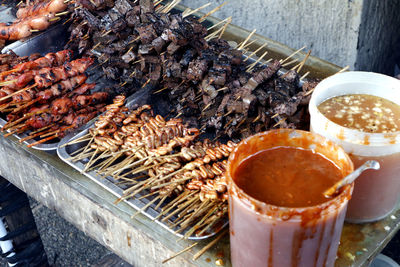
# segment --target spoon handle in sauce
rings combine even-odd
[[[330,197],[336,193],[340,188],[346,185],[350,184],[355,181],[356,178],[364,171],[368,169],[373,169],[378,170],[380,167],[380,163],[374,160],[370,160],[368,161],[367,161],[354,171],[341,180],[339,181],[334,185],[328,189],[323,193],[326,197]]]

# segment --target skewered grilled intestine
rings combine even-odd
[[[173,119],[165,121],[163,117],[158,115],[153,118],[144,115],[151,109],[148,105],[143,106],[127,115],[119,111],[120,105],[115,103],[109,106],[106,114],[100,116],[99,120],[95,124],[95,128],[89,132],[95,136],[92,147],[104,151],[108,149],[114,152],[120,147],[124,150],[130,149],[134,150],[141,147],[148,150],[152,154],[158,153],[164,154],[169,152],[176,146],[185,144],[196,138],[199,133],[197,129],[187,129],[182,123],[181,119]],[[117,124],[121,127],[118,129]]]
[[[182,166],[180,168],[181,172],[174,175],[171,179],[171,181],[177,180],[178,181],[185,177],[191,179],[186,186],[188,189],[193,190],[201,189],[203,185],[208,184],[205,182],[208,178],[212,180],[221,176],[225,172],[226,160],[230,153],[236,145],[235,143],[229,141],[226,145],[217,143],[213,145],[211,145],[207,142],[195,148],[192,152],[196,151],[197,154],[191,153],[190,161]],[[162,193],[160,194],[168,194],[174,191],[177,186],[186,182],[184,178],[180,183],[172,183],[161,189]],[[170,173],[166,173],[162,170],[163,166],[162,165],[155,168],[150,175],[153,176],[158,176],[163,175],[167,175]],[[186,151],[182,153],[182,160],[188,160],[188,157],[184,154],[188,153]],[[201,200],[209,197],[202,195]],[[209,187],[204,187],[203,191],[210,188]],[[214,196],[218,196],[217,192],[215,192]],[[161,167],[161,171],[157,170]],[[173,174],[173,171],[169,172]],[[164,179],[162,176],[161,179]],[[210,197],[211,193],[209,193]]]
[[[185,210],[185,220],[176,223],[181,226],[180,230],[189,229],[187,233],[193,231],[195,217],[202,221],[206,221],[211,225],[225,216],[227,209],[227,189],[224,175],[228,156],[237,144],[229,141],[225,144],[208,140],[197,141],[200,133],[198,129],[185,127],[180,119],[175,118],[168,120],[159,115],[154,115],[149,105],[142,106],[132,111],[127,110],[123,103],[125,98],[120,96],[115,99],[113,104],[107,106],[104,114],[99,117],[87,134],[66,144],[67,145],[75,143],[80,140],[89,140],[82,152],[71,158],[72,161],[82,160],[85,165],[84,171],[95,170],[99,175],[111,176],[116,180],[124,181],[126,188],[120,200],[138,196],[148,190],[158,199],[164,199],[157,204],[161,205],[166,198],[179,200],[183,196],[192,196],[185,207],[204,208],[201,212],[196,213]],[[206,230],[207,224],[198,228],[198,232]],[[194,216],[186,216],[190,213]],[[164,218],[169,218],[170,214]]]

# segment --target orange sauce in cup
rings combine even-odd
[[[233,178],[237,185],[247,194],[262,202],[282,207],[304,207],[311,206],[326,202],[331,198],[324,197],[323,192],[332,186],[342,178],[342,171],[331,161],[322,155],[309,150],[292,147],[277,147],[266,150],[260,151],[241,162],[233,175]]]

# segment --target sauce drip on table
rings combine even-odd
[[[233,176],[235,183],[246,193],[256,199],[266,203],[282,207],[302,207],[313,206],[330,200],[324,196],[323,192],[334,184],[343,177],[339,168],[331,161],[323,156],[312,151],[291,147],[277,147],[270,149],[261,151],[249,157],[240,163]]]

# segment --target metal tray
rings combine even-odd
[[[39,53],[43,55],[47,53],[60,51],[64,49],[64,46],[68,40],[68,37],[65,33],[69,25],[58,24],[54,25],[47,30],[27,40],[17,41],[5,47],[2,51],[2,53],[6,53],[7,51],[11,50],[20,56],[28,56],[34,53]],[[96,83],[96,87],[91,92],[95,92],[105,88],[114,84],[114,82],[105,78],[101,71],[97,70],[96,67],[91,67],[86,73],[88,77],[86,83]],[[55,139],[55,141],[32,146],[35,149],[47,151],[56,151],[60,139]],[[0,126],[3,127],[6,123],[4,116],[0,116]],[[28,135],[24,133],[19,135],[13,134],[18,139],[22,139]],[[30,140],[24,141],[24,144],[32,144],[38,140],[32,139]],[[75,132],[80,132],[83,127],[75,130]]]
[[[71,153],[85,146],[85,143],[73,144],[69,146],[63,146],[63,145],[88,133],[89,128],[94,127],[94,122],[87,124],[82,131],[76,134],[72,134],[68,135],[61,140],[57,149],[57,154],[61,159],[72,167],[80,172],[106,189],[117,197],[121,197],[123,193],[123,186],[117,184],[117,183],[113,178],[109,176],[105,178],[98,175],[95,171],[87,172],[83,172],[85,166],[84,165],[85,161],[72,162],[67,159],[71,157]],[[155,208],[157,204],[153,204],[143,211],[141,209],[155,198],[151,196],[140,199],[137,199],[147,194],[149,192],[141,192],[135,196],[135,199],[123,200],[128,204],[138,210],[143,214],[160,225],[167,230],[181,238],[185,235],[185,230],[182,234],[174,232],[179,229],[178,227],[172,228],[167,224],[177,218],[173,216],[169,219],[167,223],[155,218],[160,214],[160,207],[158,211]],[[134,109],[149,102],[149,98],[152,94],[151,93],[152,87],[148,86],[137,92],[126,100],[126,106],[131,109]],[[227,218],[222,218],[221,223],[217,223],[217,228],[206,231],[204,235],[198,236],[193,235],[188,237],[189,240],[198,240],[205,239],[212,236],[229,224]],[[161,207],[165,206],[168,202],[167,200]],[[164,216],[168,216],[167,212]]]
[[[18,40],[4,47],[1,52],[5,53],[11,50],[15,52],[18,56],[28,56],[35,53],[45,54],[51,52],[56,52],[63,49],[64,46],[68,40],[68,35],[64,34],[67,30],[69,25],[65,25],[61,23],[56,23],[44,31],[39,32],[35,35],[31,36],[27,39]]]
[[[84,164],[87,160],[72,162],[68,160],[73,152],[85,146],[85,142],[68,146],[62,146],[65,144],[87,134],[89,129],[94,126],[94,122],[91,122],[80,132],[76,134],[72,134],[68,135],[61,140],[57,149],[58,156],[65,162],[77,170],[109,191],[117,197],[121,197],[123,193],[123,188],[117,185],[117,182],[111,176],[105,177],[99,176],[95,171],[83,172],[84,168]],[[126,100],[125,106],[131,109],[134,109],[142,105],[147,104],[151,105],[155,113],[164,116],[168,116],[171,108],[171,106],[168,100],[153,93],[150,85],[137,92]],[[160,214],[160,211],[155,209],[157,204],[152,204],[146,209],[142,211],[142,208],[155,198],[151,196],[140,199],[139,198],[147,194],[149,192],[142,192],[134,197],[136,199],[123,200],[136,209],[141,211],[142,214],[155,221],[164,228],[180,237],[184,235],[175,233],[178,228],[170,228],[168,224],[161,221],[155,218]],[[187,238],[191,240],[198,240],[205,239],[214,235],[229,224],[228,218],[222,218],[219,229],[212,229],[215,231],[206,232],[206,235],[200,237],[193,235]],[[215,136],[208,133],[203,133],[201,138],[206,138],[213,139]],[[281,68],[278,72],[279,76],[285,74],[288,70]],[[256,58],[249,58],[248,64],[255,62]],[[301,79],[299,83],[299,87],[305,82]],[[173,217],[167,222],[170,222],[177,217]],[[163,216],[169,216],[167,214]]]

